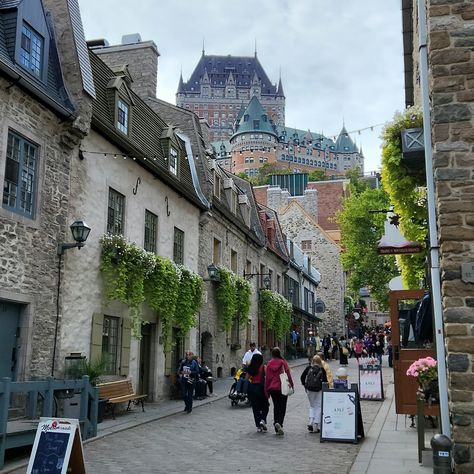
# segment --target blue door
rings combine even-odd
[[[19,327],[19,321],[20,305],[0,301],[0,379],[3,377],[9,377],[14,380],[16,376],[17,348],[17,343]]]

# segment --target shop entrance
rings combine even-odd
[[[401,290],[399,291],[391,291],[389,297],[393,351],[393,364],[395,391],[396,413],[413,415],[417,414],[417,407],[416,394],[418,386],[415,379],[406,375],[406,371],[415,360],[430,356],[435,358],[433,336],[430,344],[425,340],[421,340],[417,337],[416,318],[417,309],[425,293],[424,290]],[[438,406],[425,406],[425,415],[437,416],[439,412]]]

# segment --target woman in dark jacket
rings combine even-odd
[[[347,366],[348,364],[348,360],[349,348],[346,340],[344,336],[340,336],[342,337],[339,340],[339,353],[340,365]]]
[[[267,417],[269,409],[269,403],[264,393],[265,366],[263,363],[263,357],[260,353],[256,353],[252,357],[251,361],[247,368],[247,380],[249,381],[247,394],[251,404],[253,412],[256,427],[261,432],[267,432]]]
[[[283,424],[286,412],[287,396],[282,394],[281,389],[281,384],[280,375],[283,371],[287,374],[289,382],[293,389],[294,385],[290,369],[286,361],[282,356],[279,347],[272,348],[272,357],[266,368],[265,383],[264,385],[265,395],[267,399],[271,396],[274,410],[274,427],[277,435],[284,435]]]

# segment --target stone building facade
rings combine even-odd
[[[317,268],[321,275],[321,281],[317,289],[317,296],[325,303],[325,312],[317,315],[322,319],[319,324],[320,334],[336,332],[337,335],[344,334],[344,310],[345,278],[339,256],[342,248],[319,226],[314,218],[296,201],[292,200],[286,208],[279,209],[278,213],[282,228],[289,239],[295,242],[311,259],[312,264]]]
[[[2,321],[2,345],[1,376],[21,380],[34,376],[38,377],[52,375],[54,354],[58,342],[55,338],[56,329],[61,325],[61,301],[57,302],[58,280],[58,267],[57,244],[71,240],[69,233],[71,196],[70,181],[72,166],[78,159],[80,140],[87,132],[90,119],[90,103],[85,91],[85,77],[76,60],[75,73],[71,75],[71,64],[77,56],[77,48],[73,38],[82,27],[79,22],[72,26],[74,11],[70,12],[65,5],[54,5],[49,1],[25,0],[0,5],[1,26],[0,89],[0,180],[3,192],[2,205],[0,209],[0,249],[2,272],[0,278],[0,310]],[[64,44],[57,43],[51,32],[61,21],[65,24],[60,29]],[[23,36],[36,43],[35,51],[28,46],[33,43],[14,41]],[[71,10],[78,2],[70,0]],[[93,88],[89,88],[88,93],[93,95]]]
[[[452,425],[453,453],[456,473],[471,473],[474,469],[474,280],[472,276],[474,262],[474,161],[473,154],[474,132],[474,115],[472,105],[474,98],[474,55],[473,51],[474,39],[474,5],[470,0],[436,0],[427,3],[429,83],[437,221],[439,234],[442,305],[447,355],[449,405]],[[420,104],[419,73],[419,55],[417,46],[418,14],[416,2],[403,0],[403,19],[406,62],[406,105]]]

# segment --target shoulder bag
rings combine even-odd
[[[290,396],[294,393],[294,389],[293,388],[290,384],[287,373],[286,372],[284,367],[282,367],[282,372],[280,375],[281,387],[281,391],[282,395],[289,396]]]

